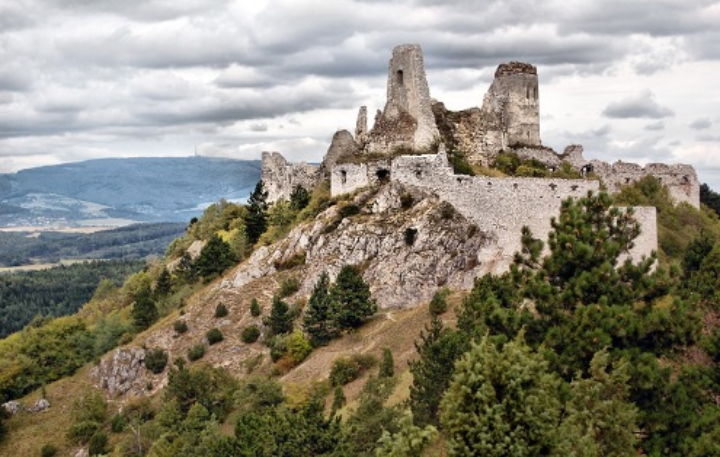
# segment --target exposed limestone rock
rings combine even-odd
[[[326,271],[333,279],[345,264],[361,265],[365,270],[364,276],[380,308],[399,308],[410,307],[429,300],[437,289],[445,285],[462,289],[471,289],[475,277],[491,268],[480,260],[491,261],[491,258],[480,259],[478,254],[491,243],[491,239],[449,205],[431,195],[414,188],[397,184],[391,184],[381,188],[377,193],[367,192],[356,197],[356,203],[365,209],[360,215],[344,219],[332,230],[338,216],[337,207],[330,208],[312,223],[295,228],[284,240],[273,246],[260,249],[235,272],[232,282],[223,283],[220,287],[237,288],[254,279],[275,272],[275,266],[301,253],[306,255],[305,277],[298,294],[309,294],[322,271]],[[411,208],[404,209],[401,201],[407,202],[411,195],[414,203]]]
[[[367,110],[367,106],[361,106],[359,110],[358,117],[356,123],[355,137],[355,141],[361,146],[365,144],[367,140],[368,129]]]
[[[51,407],[50,402],[46,399],[42,398],[38,400],[37,400],[33,406],[29,408],[30,413],[31,412],[41,412],[45,411]]]
[[[3,409],[8,413],[12,415],[13,415],[20,411],[20,410],[22,406],[18,401],[9,401],[3,404],[2,405]]]
[[[200,255],[207,241],[197,240],[190,245],[186,251],[192,260],[196,260]],[[177,268],[181,261],[181,258],[178,258],[167,264],[167,270],[171,273]]]
[[[114,351],[111,355],[107,355],[91,372],[91,376],[96,379],[102,388],[106,389],[111,396],[120,396],[132,391],[134,393],[141,393],[145,390],[145,386],[142,380],[142,375],[144,371],[145,350],[141,348],[121,348]]]

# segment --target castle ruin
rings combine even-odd
[[[395,48],[388,66],[387,99],[384,109],[378,112],[373,126],[368,130],[367,106],[359,108],[354,137],[347,129],[336,133],[321,166],[315,167],[301,163],[297,169],[274,154],[263,153],[263,179],[271,192],[270,201],[288,197],[295,183],[312,188],[314,183],[329,176],[333,196],[393,181],[418,187],[436,194],[448,202],[482,229],[496,234],[500,264],[507,265],[512,254],[519,248],[520,228],[527,224],[536,235],[543,235],[550,230],[550,218],[558,213],[561,201],[566,198],[584,196],[589,190],[598,191],[600,183],[594,179],[502,178],[455,175],[445,151],[461,151],[470,164],[490,166],[499,153],[510,151],[525,159],[534,159],[553,169],[566,163],[584,176],[594,173],[612,193],[648,175],[655,176],[668,188],[675,203],[685,202],[699,208],[699,183],[694,169],[688,165],[649,164],[645,166],[620,162],[614,164],[584,159],[582,146],[572,144],[561,155],[543,145],[540,138],[538,73],[535,66],[518,62],[500,64],[481,106],[455,112],[447,110],[443,104],[431,99],[423,62],[422,51],[418,45],[403,45]],[[634,255],[646,255],[658,247],[654,208],[636,208],[636,217],[643,223],[643,233],[636,243]]]

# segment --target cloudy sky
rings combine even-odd
[[[431,95],[454,110],[480,105],[497,64],[515,59],[536,64],[540,77],[541,135],[543,143],[560,151],[569,143],[583,143],[586,157],[606,160],[683,162],[694,164],[702,180],[720,189],[720,0],[394,0],[146,0],[133,2],[110,0],[0,0],[0,172],[100,157],[167,156],[207,155],[258,159],[262,150],[278,150],[293,160],[320,161],[336,129],[354,129],[358,106],[367,105],[371,114],[384,105],[387,62],[395,44],[418,43],[423,47]]]

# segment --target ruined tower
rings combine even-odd
[[[429,90],[425,72],[422,51],[419,45],[407,44],[395,47],[388,68],[387,101],[384,109],[370,133],[370,151],[387,153],[399,148],[408,148],[419,150],[429,147],[438,135],[438,131],[432,111]]]
[[[541,145],[539,130],[539,101],[537,69],[534,65],[518,62],[511,62],[499,65],[495,73],[495,78],[483,101],[483,110],[494,115],[501,130],[502,140],[502,148],[524,146],[535,147]]]

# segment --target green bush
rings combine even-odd
[[[243,329],[241,336],[242,341],[249,344],[253,343],[257,341],[261,333],[259,327],[256,325],[251,325]]]
[[[87,443],[97,431],[101,430],[102,424],[98,422],[90,420],[72,424],[67,433],[68,439],[76,443],[83,444]]]
[[[174,331],[178,334],[183,334],[187,332],[188,328],[187,323],[183,320],[176,320],[173,325]]]
[[[116,433],[120,433],[124,431],[126,427],[128,422],[126,416],[118,413],[113,416],[110,423],[110,428],[111,432]]]
[[[145,365],[148,370],[155,374],[159,374],[164,370],[168,360],[168,353],[161,348],[155,348],[147,353],[145,359]]]
[[[429,305],[429,310],[431,314],[436,316],[442,314],[447,311],[448,305],[446,299],[449,294],[450,294],[450,290],[446,288],[443,288],[437,291],[436,291]]]
[[[205,354],[205,347],[203,343],[199,343],[188,349],[187,354],[188,360],[195,361],[201,359]]]
[[[228,310],[226,306],[222,303],[220,303],[216,306],[215,313],[215,318],[219,318],[226,317],[228,314]]]
[[[52,457],[56,455],[58,451],[58,449],[55,445],[51,444],[44,444],[41,448],[40,453],[41,457]]]
[[[208,341],[209,345],[213,345],[223,341],[224,338],[222,333],[219,329],[214,327],[208,330],[205,335]]]
[[[299,364],[307,358],[312,351],[312,346],[300,330],[295,330],[286,338],[285,342],[287,350],[287,353],[295,364]]]
[[[369,355],[361,355],[357,354],[350,357],[342,358],[335,360],[332,365],[329,379],[332,386],[344,385],[354,380],[359,378],[362,373],[376,364],[375,358]]]
[[[252,298],[250,305],[250,310],[251,316],[256,317],[260,316],[261,312],[261,310],[258,302],[256,298]]]
[[[88,443],[88,452],[90,456],[102,455],[106,454],[107,450],[108,440],[107,434],[103,431],[98,431],[91,437]]]
[[[299,279],[295,277],[291,277],[285,279],[281,281],[279,290],[278,294],[280,298],[284,298],[289,296],[298,291],[301,285]]]
[[[352,203],[348,203],[339,209],[339,217],[342,219],[356,215],[360,213],[360,207],[356,204]]]

